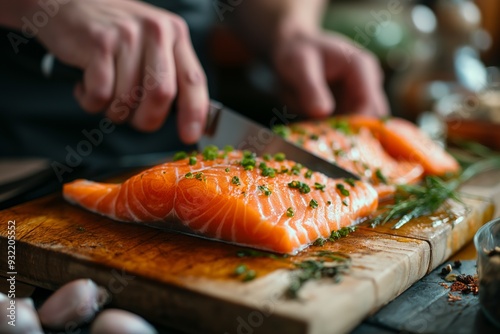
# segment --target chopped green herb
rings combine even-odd
[[[224,148],[224,152],[226,153],[230,153],[230,152],[234,151],[234,147],[230,145],[226,145]]]
[[[244,151],[243,158],[241,162],[241,164],[244,168],[246,170],[253,170],[256,164],[256,154],[252,152],[248,151]]]
[[[274,160],[279,162],[283,162],[286,158],[285,154],[283,153],[276,153],[274,156]]]
[[[263,176],[267,176],[272,178],[275,177],[277,170],[271,167],[268,167],[266,163],[265,162],[261,162],[259,166],[259,168],[261,171],[261,175]]]
[[[201,181],[205,181],[206,179],[202,172],[194,173],[194,174],[191,172],[189,172],[185,174],[185,178],[188,179],[192,179],[194,178]]]
[[[218,147],[214,145],[207,145],[209,146],[205,147],[202,153],[204,160],[208,161],[210,160],[214,160],[217,158],[218,154]]]
[[[234,274],[239,276],[240,275],[248,271],[248,269],[246,265],[245,264],[241,264],[237,266],[234,271]]]
[[[326,185],[315,182],[315,186],[314,184],[315,189],[320,190],[321,190],[323,193],[326,187]]]
[[[322,246],[326,243],[327,239],[321,237],[317,239],[316,239],[313,244],[315,246]]]
[[[241,184],[240,181],[239,177],[235,176],[233,176],[231,181],[233,185],[234,184],[238,186]]]
[[[241,280],[244,282],[246,282],[252,280],[256,278],[256,273],[254,270],[250,269],[244,264],[240,264],[234,269],[233,273],[237,276],[241,276]]]
[[[294,209],[291,207],[289,207],[286,212],[286,215],[289,217],[293,217],[295,214]]]
[[[284,174],[288,173],[289,169],[284,166],[281,166],[281,168],[279,172],[279,173]]]
[[[228,166],[225,170],[225,172],[228,172],[226,173],[230,172],[230,168]]]
[[[345,178],[344,181],[345,182],[352,187],[355,187],[355,184],[356,180],[351,178]]]
[[[350,226],[348,227],[344,227],[336,231],[332,231],[329,238],[328,239],[329,241],[334,242],[343,237],[345,237],[356,230],[357,228],[354,226]]]
[[[305,178],[309,178],[308,179],[312,177],[313,173],[313,171],[311,170],[307,170],[304,175]]]
[[[267,196],[269,196],[273,193],[272,192],[268,187],[263,185],[259,185],[258,188],[261,191]]]
[[[181,152],[176,152],[173,157],[173,161],[176,161],[181,160],[187,157],[187,153],[183,151],[179,151]]]
[[[261,170],[261,175],[273,178],[277,175],[276,174],[277,170],[273,168],[269,167],[267,167],[262,169]]]
[[[288,187],[292,188],[293,189],[297,189],[301,192],[300,193],[306,194],[310,192],[310,187],[306,184],[302,182],[296,180],[289,183],[288,182]]]
[[[243,277],[243,281],[246,282],[250,281],[256,278],[256,273],[255,271],[250,269],[245,273]]]
[[[346,200],[343,200],[342,203],[344,206],[348,206],[348,204]]]
[[[272,156],[269,154],[264,154],[263,157],[264,160],[268,162],[272,159]]]
[[[291,168],[292,174],[297,175],[299,175],[301,170],[303,167],[303,165],[299,163],[298,163]]]
[[[315,134],[311,134],[309,138],[312,140],[318,140],[319,138],[319,136]]]
[[[189,165],[195,165],[197,162],[197,158],[194,156],[190,156],[189,159]]]
[[[330,201],[331,200],[327,201],[327,205],[331,205],[333,203]]]
[[[334,119],[330,120],[330,126],[334,129],[339,130],[339,131],[344,133],[345,134],[351,134],[352,132],[351,128],[349,124],[346,120],[340,119]]]
[[[346,154],[344,150],[340,149],[335,149],[334,151],[333,149],[333,154],[336,156],[345,156]]]
[[[387,184],[387,180],[386,177],[385,177],[380,169],[376,169],[375,173],[377,178],[378,178],[378,180],[384,184]]]
[[[336,187],[340,192],[343,196],[349,196],[350,194],[349,190],[347,190],[343,184],[339,183],[336,186]]]
[[[319,207],[317,206],[319,206],[317,201],[315,199],[311,199],[309,203],[309,206],[314,209],[317,208]]]
[[[290,133],[290,129],[284,125],[278,125],[274,126],[273,129],[272,129],[274,133],[284,138],[285,138],[289,137]]]

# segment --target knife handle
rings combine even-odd
[[[53,54],[48,53],[44,55],[41,61],[41,70],[45,77],[49,78],[53,77],[57,78],[61,78],[76,81],[81,81],[83,77],[83,71],[75,67],[70,66],[63,63],[58,60]]]

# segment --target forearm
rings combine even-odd
[[[260,53],[270,50],[273,43],[284,38],[294,38],[297,34],[301,34],[316,31],[320,25],[326,2],[325,0],[257,0],[243,1],[240,6],[235,7],[233,13],[233,24],[247,42]]]
[[[1,25],[16,29],[20,29],[23,23],[21,18],[32,13],[39,7],[38,0],[0,0],[0,25]]]

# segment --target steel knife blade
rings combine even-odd
[[[206,129],[204,134],[198,143],[198,148],[201,149],[209,145],[215,145],[219,147],[230,145],[239,150],[249,150],[254,152],[258,155],[269,154],[275,154],[281,152],[285,154],[287,158],[298,162],[311,170],[320,172],[332,178],[351,178],[359,180],[359,177],[333,163],[311,153],[294,144],[287,141],[267,128],[249,119],[226,107],[220,103],[212,100],[210,103]]]

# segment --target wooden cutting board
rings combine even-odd
[[[452,220],[447,212],[413,221],[397,231],[384,226],[373,229],[365,225],[346,238],[320,247],[312,247],[298,257],[282,259],[264,258],[239,258],[236,253],[243,248],[143,226],[116,222],[85,211],[64,202],[60,195],[53,195],[0,212],[0,275],[7,276],[7,221],[16,220],[16,280],[53,290],[68,281],[88,276],[112,292],[112,305],[138,313],[150,321],[194,333],[339,333],[349,331],[366,317],[393,299],[441,263],[471,239],[477,228],[490,219],[493,213],[491,198],[495,195],[490,181],[488,186],[471,185],[476,194],[479,186],[487,196],[466,196],[465,205],[453,204],[452,210],[458,218]],[[290,281],[292,262],[319,250],[339,251],[349,254],[353,259],[351,272],[338,284],[328,280],[312,281],[306,284],[297,300],[283,299],[283,293]],[[243,263],[257,272],[257,279],[245,283],[233,274],[235,268]]]

